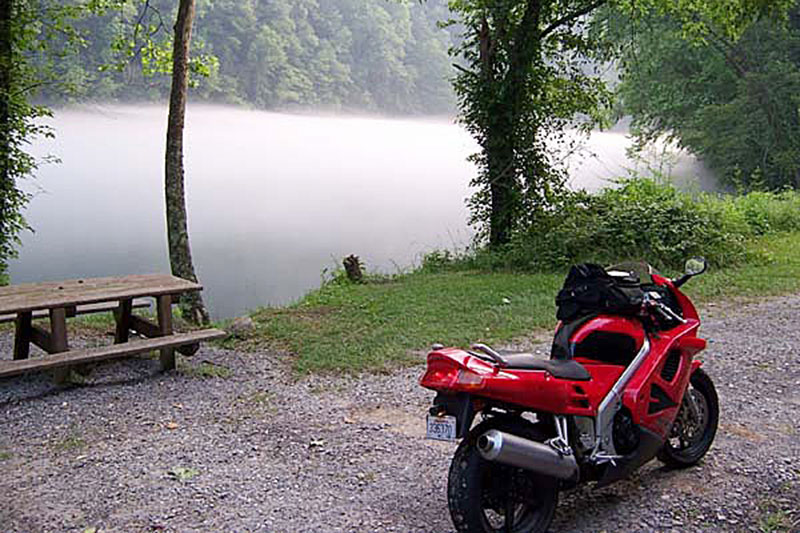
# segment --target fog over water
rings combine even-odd
[[[447,119],[390,119],[280,114],[226,107],[190,106],[187,110],[185,140],[186,191],[192,252],[206,300],[215,317],[232,317],[258,306],[284,304],[319,286],[323,268],[334,268],[343,256],[356,253],[371,271],[394,272],[419,262],[420,255],[430,249],[463,246],[471,237],[464,200],[475,169],[465,158],[478,149],[467,133]],[[56,154],[63,162],[41,167],[36,180],[24,186],[35,194],[25,215],[36,232],[24,234],[19,257],[9,265],[13,283],[42,280],[169,271],[166,247],[163,189],[163,156],[166,126],[165,107],[105,106],[64,109],[55,114],[56,139],[38,141],[31,150],[38,155]],[[624,154],[630,142],[622,132],[594,133],[586,148],[597,155],[572,158],[573,185],[595,190],[634,165]],[[704,173],[697,163],[683,155],[674,172],[689,175]]]

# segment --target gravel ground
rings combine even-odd
[[[206,347],[171,374],[157,374],[155,359],[128,359],[96,367],[84,385],[59,390],[46,375],[0,380],[0,532],[122,531],[397,532],[452,532],[446,501],[446,475],[454,445],[423,440],[424,414],[433,394],[416,385],[422,366],[382,376],[291,378],[286,357],[271,353],[239,353]],[[707,307],[703,333],[710,340],[705,367],[717,384],[722,410],[720,428],[713,448],[699,466],[685,471],[666,471],[654,460],[625,481],[601,490],[585,487],[562,495],[552,532],[641,532],[800,531],[800,295],[751,304]],[[2,353],[10,353],[8,334],[0,338]]]

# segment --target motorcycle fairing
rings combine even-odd
[[[692,359],[693,355],[705,346],[705,341],[696,336],[700,324],[697,319],[689,318],[686,323],[667,331],[663,331],[651,336],[651,350],[660,356],[646,359],[627,385],[623,394],[623,405],[631,411],[634,423],[666,439],[677,414],[694,367]],[[676,372],[664,372],[671,356],[677,359],[678,365]],[[672,374],[671,379],[664,379]]]

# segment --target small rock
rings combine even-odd
[[[234,337],[243,338],[250,334],[255,328],[255,324],[251,317],[237,317],[228,328],[228,333]]]

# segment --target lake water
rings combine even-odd
[[[203,293],[214,317],[233,317],[258,306],[285,304],[320,284],[323,269],[334,269],[345,255],[358,254],[370,271],[397,272],[418,263],[422,253],[432,249],[462,247],[471,237],[465,203],[474,169],[465,159],[478,148],[467,133],[447,119],[414,120],[278,114],[226,107],[190,106],[187,111],[185,142],[186,191],[191,243],[197,274],[205,288]],[[167,109],[153,106],[104,106],[64,109],[55,114],[56,139],[38,141],[31,149],[36,155],[56,154],[63,162],[41,167],[37,179],[24,186],[35,194],[25,215],[36,232],[23,234],[19,258],[10,264],[12,282],[169,271],[165,232],[163,188],[163,159]],[[596,189],[634,165],[624,154],[630,142],[621,132],[594,133],[582,155],[572,159],[573,185]],[[690,176],[703,171],[691,158],[681,155],[676,172]]]

